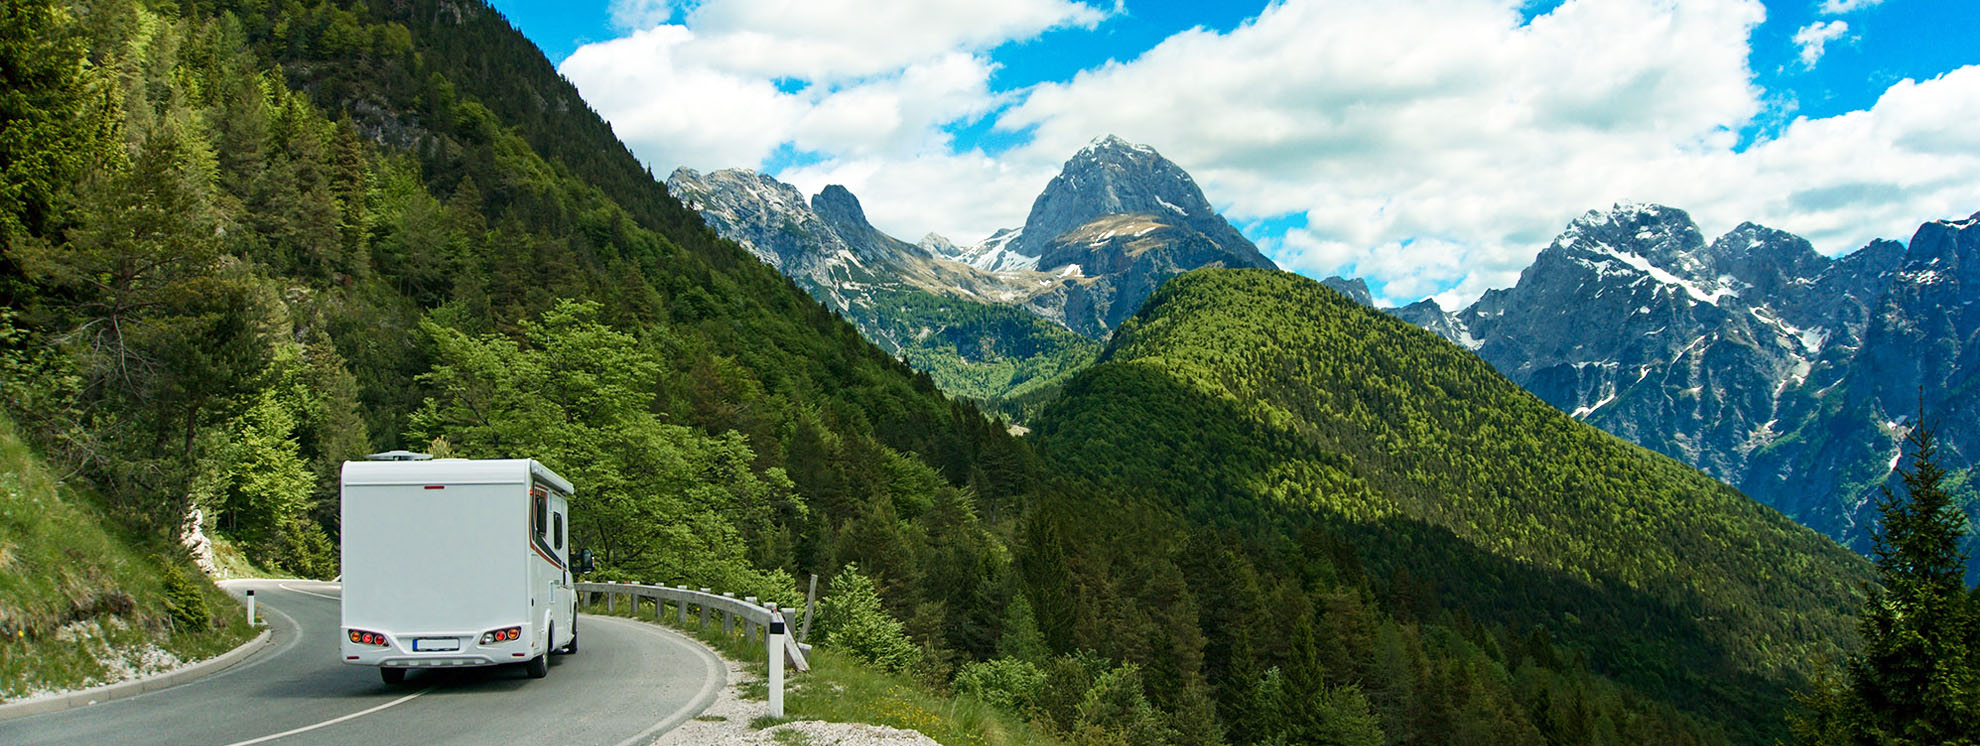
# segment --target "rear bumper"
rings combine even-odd
[[[346,665],[394,668],[446,668],[488,666],[522,662],[541,653],[533,643],[526,625],[522,639],[483,646],[471,635],[448,633],[422,633],[412,634],[382,633],[389,641],[383,646],[354,643],[346,639],[341,640],[339,658]],[[460,650],[414,651],[410,649],[414,638],[452,637],[460,640]]]
[[[495,659],[487,655],[477,654],[436,654],[429,655],[408,656],[378,656],[376,660],[352,660],[347,656],[344,662],[351,665],[369,666],[391,668],[439,668],[488,666],[515,662],[523,659]]]

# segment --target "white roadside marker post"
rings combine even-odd
[[[771,717],[777,719],[784,718],[783,686],[785,657],[784,650],[785,623],[781,614],[774,603],[770,605],[772,613],[766,638],[769,657],[769,677],[768,692]]]
[[[247,623],[252,629],[256,624],[256,604],[255,591],[251,589],[246,590],[247,610]]]

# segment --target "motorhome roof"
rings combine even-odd
[[[531,459],[434,459],[425,461],[346,461],[343,467],[342,482],[347,485],[464,484],[527,484],[532,475],[566,494],[574,492],[572,484],[543,465]]]

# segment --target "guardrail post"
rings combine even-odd
[[[723,634],[725,638],[733,636],[734,624],[734,615],[733,611],[725,606],[721,611],[723,624]],[[729,599],[735,599],[734,592],[724,592],[722,596]]]
[[[700,629],[706,629],[709,622],[709,608],[706,599],[699,599],[699,610],[700,614],[699,625]],[[708,594],[711,592],[709,588],[701,588],[699,593]]]
[[[818,575],[814,573],[810,575],[809,589],[807,593],[801,626],[797,633],[797,641],[801,643],[808,639],[808,631],[816,612],[816,594],[818,579]]]
[[[688,601],[685,592],[688,588],[684,585],[678,585],[674,587],[683,593],[681,597],[677,599],[676,607],[677,611],[677,625],[685,626],[687,618],[687,613]]]
[[[616,599],[617,593],[612,591],[606,591],[605,597],[608,613],[614,613],[615,611]]]
[[[744,638],[747,643],[753,643],[757,641],[756,626],[753,613],[743,617]],[[757,597],[753,596],[744,597],[745,602],[752,606],[757,606],[758,602]]]
[[[768,660],[768,693],[770,708],[770,716],[776,720],[784,717],[783,687],[784,671],[784,647],[785,625],[781,614],[776,611],[776,604],[770,604],[771,615],[766,636]]]

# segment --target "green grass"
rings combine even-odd
[[[225,579],[275,578],[292,578],[296,573],[271,571],[256,564],[244,553],[232,539],[224,534],[212,533],[208,535],[212,543],[212,550],[214,562],[219,572],[218,577]]]
[[[124,669],[146,674],[172,662],[207,658],[226,652],[252,636],[237,602],[201,577],[193,565],[171,546],[124,535],[86,497],[75,493],[44,465],[5,418],[0,418],[0,701],[12,701],[45,692],[113,682]],[[175,620],[167,610],[164,564],[168,561],[178,567],[208,611],[212,623],[195,628]]]
[[[814,647],[807,657],[811,670],[803,674],[786,669],[785,719],[754,718],[750,726],[760,729],[798,720],[875,724],[918,731],[947,746],[1007,746],[1061,743],[1021,717],[999,709],[970,696],[940,694],[908,675],[885,672],[824,647]],[[767,651],[761,642],[745,643],[738,624],[736,633],[724,636],[716,616],[711,614],[708,629],[698,628],[698,617],[691,613],[686,628],[675,624],[671,605],[659,622],[697,638],[731,660],[740,661],[756,678],[737,688],[743,699],[766,700]],[[642,603],[638,619],[653,620],[652,607]],[[611,615],[630,618],[623,599]],[[585,608],[586,613],[606,615],[603,603]],[[780,743],[804,743],[800,740],[786,740],[781,730],[777,735]]]

